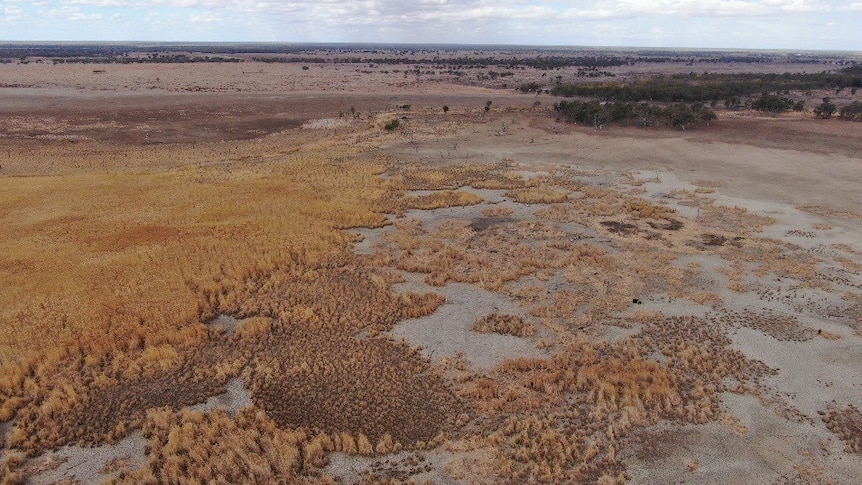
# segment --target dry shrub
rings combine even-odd
[[[507,191],[505,195],[520,203],[529,204],[543,204],[560,203],[566,201],[568,197],[567,192],[561,191],[556,189],[544,187],[532,187],[528,188]]]
[[[535,333],[535,329],[532,324],[525,322],[521,316],[495,313],[489,315],[485,315],[477,319],[472,329],[477,332],[484,333],[497,333],[505,335],[511,335],[519,337],[532,337]]]
[[[471,192],[443,190],[441,191],[436,191],[426,195],[421,195],[409,196],[404,199],[404,208],[409,209],[417,209],[426,210],[451,207],[475,205],[484,201],[481,197]]]
[[[22,474],[20,469],[25,462],[25,457],[15,453],[9,453],[0,465],[0,484],[5,485],[23,485],[26,481],[26,477]]]

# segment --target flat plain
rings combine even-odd
[[[736,74],[749,76],[837,72],[862,60],[853,53],[575,52],[496,48],[351,48],[301,48],[281,54],[221,53],[230,62],[190,61],[195,52],[157,62],[152,52],[130,52],[147,63],[16,55],[0,68],[0,344],[0,483],[627,483],[854,484],[862,479],[862,123],[812,113],[824,97],[840,107],[861,99],[855,88],[798,88],[774,93],[806,107],[777,113],[715,101],[713,118],[700,124],[568,123],[556,85],[636,84],[648,80]]]

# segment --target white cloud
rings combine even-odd
[[[132,0],[0,0],[0,19],[4,26],[19,26],[0,35],[38,35],[29,20],[38,17],[37,10],[52,12],[42,31],[48,37],[54,32],[47,23],[62,19],[88,23],[90,29],[79,28],[82,38],[103,37],[119,31],[139,39],[161,40],[182,35],[187,40],[357,41],[483,43],[626,43],[678,45],[713,45],[720,47],[734,36],[722,37],[720,33],[738,30],[738,24],[757,18],[770,27],[768,34],[752,33],[758,44],[750,47],[790,46],[803,47],[806,38],[817,40],[825,23],[833,20],[844,34],[844,45],[829,45],[828,48],[861,49],[862,43],[850,11],[862,11],[862,0],[541,0],[529,2],[520,0],[155,0],[145,2]],[[115,18],[140,20],[118,24]],[[820,43],[809,48],[822,48]]]

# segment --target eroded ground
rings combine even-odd
[[[2,479],[11,482],[168,482],[192,480],[336,483],[794,483],[857,483],[862,475],[862,368],[862,211],[858,124],[797,118],[763,119],[722,117],[709,129],[687,132],[611,128],[599,132],[563,124],[532,97],[467,87],[343,95],[309,89],[301,95],[258,86],[255,94],[197,93],[72,91],[54,85],[3,90],[0,217],[9,230],[0,242],[0,271],[6,284],[0,317],[8,336],[2,343]],[[390,133],[382,125],[396,117],[401,125]],[[137,66],[117,79],[141,77]]]

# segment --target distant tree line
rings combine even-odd
[[[244,60],[237,58],[201,56],[191,56],[183,54],[162,55],[156,54],[151,54],[144,57],[118,57],[114,56],[106,57],[87,57],[55,58],[51,59],[54,64],[130,64],[155,63],[238,63]]]
[[[710,102],[714,100],[725,100],[741,96],[750,96],[758,93],[781,92],[792,90],[837,89],[862,87],[862,66],[852,66],[836,72],[824,72],[816,74],[698,74],[662,76],[634,83],[604,83],[570,84],[557,83],[550,91],[555,95],[569,97],[579,96],[597,98],[601,100],[632,102],[644,101],[665,102]]]
[[[624,102],[620,101],[610,102],[588,101],[562,101],[554,105],[555,111],[567,121],[598,128],[608,124],[630,125],[643,127],[668,126],[679,129],[705,124],[716,118],[715,112],[699,103],[691,104],[684,104],[680,103],[667,106],[661,106],[639,102]]]

